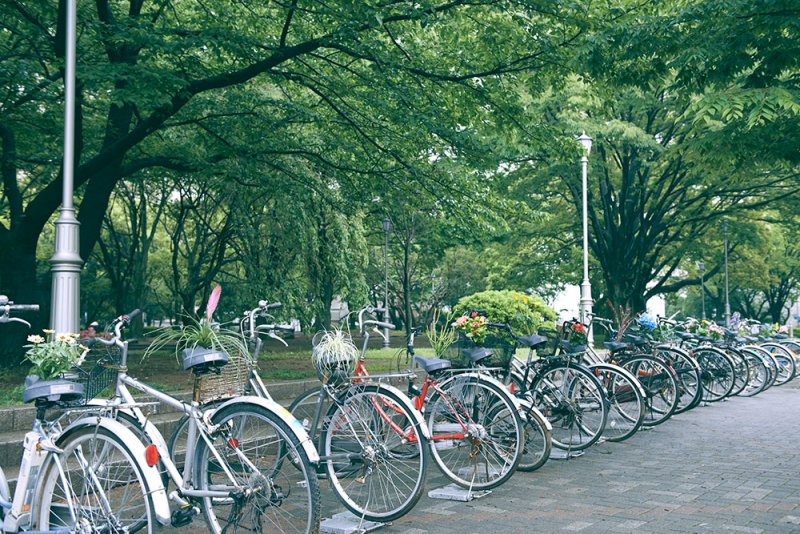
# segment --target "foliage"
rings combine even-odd
[[[562,337],[568,341],[572,346],[584,346],[588,344],[588,332],[586,326],[579,322],[566,322],[562,327]]]
[[[349,334],[339,327],[322,332],[313,348],[312,359],[318,375],[323,384],[342,382],[352,375],[355,371],[359,355],[359,350],[354,344]]]
[[[555,320],[557,314],[536,295],[531,295],[509,290],[489,290],[471,295],[460,299],[454,309],[455,314],[464,314],[474,310],[482,310],[491,322],[509,324],[516,335],[524,335],[535,332],[542,326]]]
[[[440,310],[437,307],[432,314],[430,322],[426,330],[426,335],[436,357],[443,358],[446,351],[457,340],[457,333],[451,324],[454,316],[452,312],[443,317]]]
[[[54,378],[74,367],[82,364],[89,349],[79,343],[78,334],[60,334],[56,336],[52,330],[43,331],[48,338],[37,335],[32,335],[27,338],[30,343],[26,346],[26,359],[32,363],[30,374],[36,375],[45,380]]]

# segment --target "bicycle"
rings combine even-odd
[[[155,523],[166,524],[169,518],[167,498],[156,469],[144,461],[147,456],[145,447],[129,429],[117,421],[84,413],[87,408],[73,405],[84,400],[84,385],[63,379],[41,380],[27,377],[22,401],[35,404],[36,416],[31,430],[26,434],[23,445],[24,451],[14,495],[11,500],[4,472],[0,468],[0,512],[3,532],[101,532],[134,532],[144,529],[152,533]],[[37,311],[38,305],[14,305],[4,296],[0,296],[0,323],[16,322],[31,326],[28,322],[10,315],[10,311]],[[66,408],[59,417],[51,421],[46,420],[46,411],[53,408]],[[79,419],[62,428],[61,421],[69,417],[72,410],[79,413]]]
[[[227,364],[228,354],[207,349],[184,350],[182,367],[194,375],[194,396],[192,402],[184,402],[133,378],[127,374],[128,342],[122,340],[122,331],[139,310],[112,320],[113,335],[108,339],[96,338],[95,343],[120,349],[118,360],[105,362],[105,366],[118,370],[113,398],[93,406],[98,410],[109,411],[147,439],[157,454],[165,475],[177,487],[168,496],[179,505],[170,516],[172,525],[178,527],[188,525],[196,514],[202,512],[211,532],[244,531],[313,532],[318,531],[320,518],[319,485],[312,466],[319,462],[319,457],[302,425],[287,410],[271,400],[254,396],[237,397],[209,407],[201,406],[199,400],[199,379]],[[139,407],[130,407],[134,402],[129,387],[152,396],[160,402],[175,407],[187,416],[189,423],[185,457],[180,468],[172,458],[167,444],[162,435]]]
[[[322,386],[305,391],[290,404],[289,411],[299,419],[320,451],[320,474],[327,477],[339,499],[350,512],[368,521],[385,522],[402,516],[410,511],[422,495],[429,458],[428,441],[430,434],[421,414],[406,395],[392,385],[375,381],[408,376],[397,374],[369,377],[363,363],[369,336],[368,332],[356,361],[332,360],[333,368],[316,367]],[[362,320],[364,313],[380,310],[369,307],[359,313],[359,327],[362,334],[368,325],[394,330],[392,323]]]

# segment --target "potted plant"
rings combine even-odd
[[[198,319],[188,318],[184,324],[177,328],[169,327],[158,330],[158,334],[146,350],[143,357],[145,358],[171,344],[175,344],[175,356],[180,360],[189,356],[197,350],[212,350],[222,352],[232,358],[247,357],[249,353],[246,342],[241,333],[232,330],[222,329],[212,321],[213,314],[217,307],[221,293],[221,286],[217,285],[210,295],[205,314]]]
[[[77,334],[61,334],[57,335],[51,330],[44,330],[45,337],[38,335],[31,335],[27,337],[28,344],[23,347],[27,349],[25,358],[33,364],[29,374],[43,380],[48,380],[61,377],[70,378],[69,373],[75,367],[79,367],[83,362],[89,349],[79,343]]]
[[[432,315],[431,321],[426,330],[426,335],[436,358],[445,358],[446,352],[457,340],[457,331],[451,326],[453,314],[448,314],[444,321],[440,323],[441,313],[438,309],[435,309]]]

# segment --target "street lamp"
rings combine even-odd
[[[724,241],[724,255],[725,277],[725,312],[724,310],[725,318],[725,323],[726,327],[730,327],[730,319],[731,311],[730,313],[729,290],[728,263],[728,225],[727,221],[723,221]]]
[[[52,276],[51,310],[50,325],[56,334],[75,333],[79,331],[80,284],[80,273],[83,263],[80,257],[79,238],[79,222],[76,218],[73,202],[74,166],[75,87],[76,67],[76,0],[67,0],[66,34],[64,138],[62,202],[59,216],[55,224],[55,234],[54,253],[50,260]]]
[[[391,220],[386,216],[383,221],[384,241],[384,311],[385,309],[383,320],[388,322],[389,318],[388,303],[388,237],[391,226]],[[389,348],[389,328],[384,328],[384,342],[383,344],[384,348]]]
[[[581,160],[582,168],[582,215],[583,237],[583,280],[581,284],[580,311],[580,319],[582,323],[588,324],[592,313],[592,307],[591,286],[588,273],[588,204],[587,189],[588,157],[591,151],[592,145],[592,138],[588,136],[584,132],[578,139],[584,150]],[[590,345],[593,345],[593,330],[590,326],[588,340]]]
[[[706,318],[705,304],[704,287],[704,272],[705,266],[703,261],[699,261],[697,264],[699,271],[700,275],[701,289],[701,316],[704,321]]]

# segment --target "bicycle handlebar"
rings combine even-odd
[[[359,332],[363,334],[366,324],[374,324],[389,329],[397,329],[394,324],[382,321],[370,320],[365,321],[363,317],[365,313],[375,314],[380,313],[386,315],[386,308],[368,306],[361,309],[358,314],[358,318]]]

